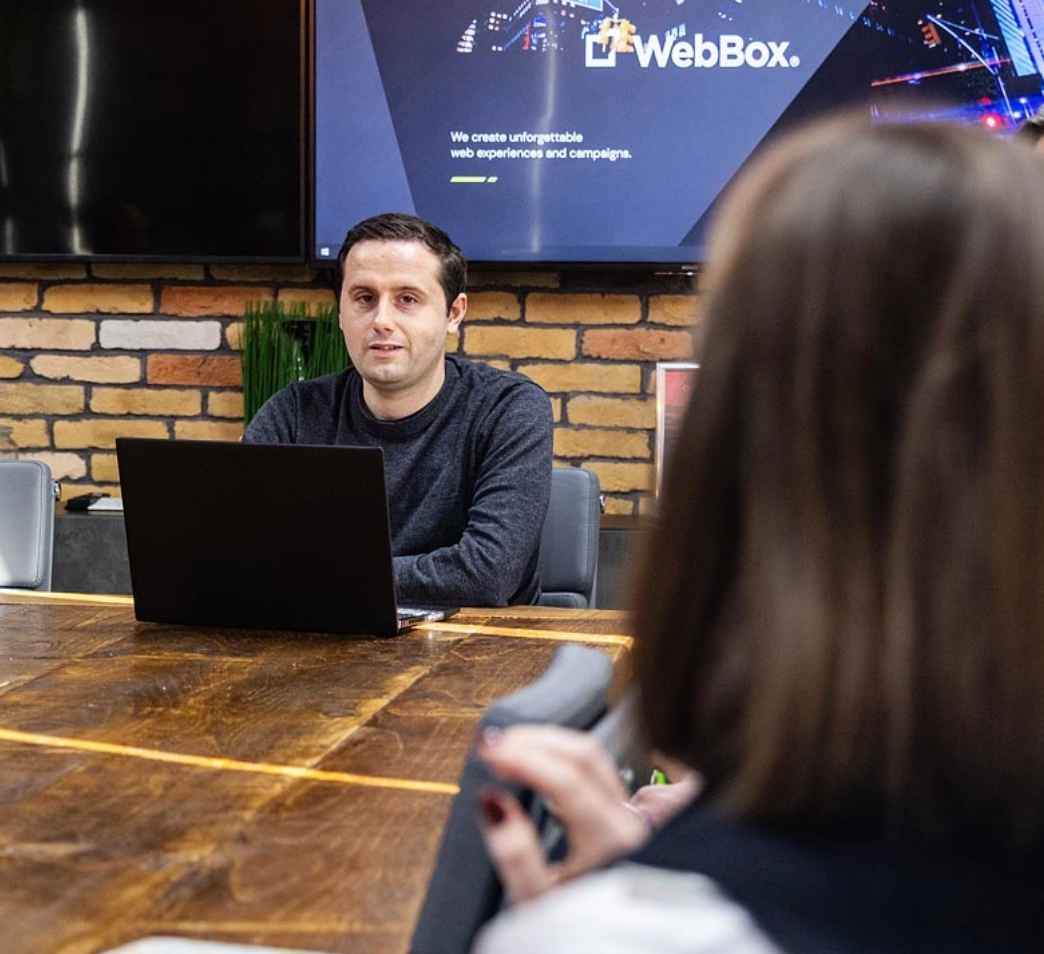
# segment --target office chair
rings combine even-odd
[[[55,487],[49,467],[42,462],[31,460],[0,461],[0,586],[47,590],[51,589],[54,527]]]
[[[588,608],[596,605],[596,590],[601,506],[599,481],[596,474],[584,468],[558,467],[552,469],[551,493],[548,513],[543,527],[539,555],[539,572],[542,590],[539,605],[577,608]]]
[[[460,777],[460,790],[453,803],[410,948],[411,954],[467,954],[476,931],[502,906],[502,888],[483,844],[477,821],[477,801],[481,791],[495,781],[472,747]],[[578,644],[567,644],[558,649],[545,673],[530,685],[493,703],[481,718],[477,731],[524,722],[550,723],[583,730],[594,726],[605,714],[613,670],[612,660],[598,649]],[[498,781],[494,784],[514,792],[546,836],[548,819],[540,801],[527,792]]]

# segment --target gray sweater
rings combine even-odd
[[[402,604],[494,606],[536,602],[541,592],[537,571],[538,548],[550,493],[553,424],[548,396],[538,385],[522,375],[447,356],[445,383],[436,398],[421,410],[399,421],[380,421],[370,413],[362,398],[362,380],[355,370],[291,384],[269,399],[247,427],[245,442],[375,446],[383,448],[398,600]],[[346,535],[346,545],[352,545],[348,529],[330,528]]]

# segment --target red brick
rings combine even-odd
[[[158,354],[149,356],[147,367],[147,383],[152,384],[224,387],[242,387],[241,365],[239,355],[188,355]]]
[[[240,286],[168,286],[162,290],[159,310],[161,314],[186,317],[223,316],[241,317],[245,311],[247,301],[272,301],[274,296],[271,288]]]
[[[667,331],[644,328],[613,329],[592,329],[584,332],[582,342],[582,353],[588,357],[620,360],[641,361],[685,360],[693,356],[693,342],[691,334],[686,331]]]

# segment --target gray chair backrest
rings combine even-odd
[[[557,467],[552,470],[551,492],[548,513],[543,527],[539,555],[539,569],[542,591],[539,605],[580,608],[596,606],[596,593],[601,506],[599,481],[596,473],[583,468]]]
[[[51,589],[53,552],[55,494],[50,469],[45,463],[32,460],[0,461],[0,586],[47,590]]]
[[[476,931],[502,906],[502,887],[488,856],[477,824],[478,796],[489,785],[512,790],[539,823],[545,814],[542,804],[529,793],[496,780],[472,748],[460,777],[460,791],[454,800],[442,838],[437,859],[411,943],[410,954],[467,954]],[[552,723],[578,729],[589,729],[604,715],[613,672],[613,661],[600,650],[578,644],[567,644],[558,649],[545,673],[529,686],[490,705],[480,721],[478,731],[494,726],[502,728],[520,722]]]

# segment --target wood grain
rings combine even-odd
[[[531,608],[471,611],[391,640],[188,628],[137,623],[130,604],[35,596],[28,602],[0,593],[0,894],[0,950],[6,954],[94,954],[145,935],[168,934],[356,954],[405,954],[459,774],[478,718],[491,701],[537,678],[563,640],[583,640],[624,662],[629,645],[622,613]]]

